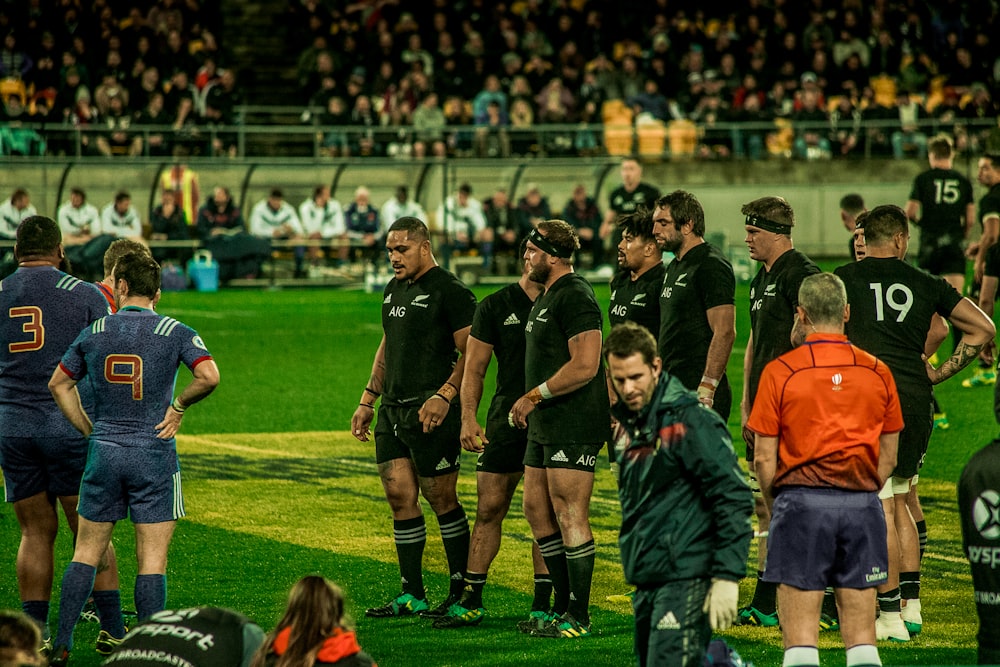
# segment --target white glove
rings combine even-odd
[[[713,631],[724,630],[730,627],[736,619],[739,590],[739,582],[722,579],[713,579],[702,610],[708,614],[710,625]]]

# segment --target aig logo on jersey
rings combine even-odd
[[[833,391],[842,391],[842,386],[843,376],[839,373],[835,373],[831,378],[833,386]]]

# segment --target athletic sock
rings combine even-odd
[[[44,639],[48,639],[50,635],[48,624],[50,608],[50,602],[46,600],[32,600],[30,601],[22,601],[21,606],[24,613],[34,620],[41,630]]]
[[[838,618],[838,612],[836,604],[836,598],[832,586],[825,589],[821,612],[831,618],[836,619]]]
[[[70,651],[73,645],[73,633],[81,612],[90,596],[96,574],[96,567],[73,561],[68,564],[63,577],[61,588],[59,622],[54,646],[63,645]]]
[[[146,574],[144,575],[137,575],[135,583],[134,596],[138,618],[141,622],[157,612],[161,611],[166,608],[167,588],[166,574]]]
[[[920,573],[918,572],[901,572],[899,576],[901,597],[908,600],[913,599],[919,599],[920,589]]]
[[[777,583],[766,582],[762,579],[763,575],[763,571],[758,571],[756,585],[753,597],[749,605],[762,614],[773,615],[776,611],[776,601]]]
[[[111,590],[94,590],[92,595],[100,620],[101,629],[106,631],[114,638],[119,639],[125,636],[125,629],[122,614],[120,591],[118,588]]]
[[[463,507],[459,505],[454,509],[442,515],[437,516],[449,570],[450,581],[449,596],[457,598],[461,597],[465,586],[465,576],[468,558],[470,539],[469,523]]]
[[[548,611],[551,607],[551,597],[553,589],[553,583],[551,577],[547,575],[536,575],[534,578],[534,594],[531,607],[531,611]]]
[[[564,614],[568,607],[570,594],[569,585],[569,579],[565,549],[560,531],[551,535],[537,540],[539,549],[550,575],[553,588],[554,598],[551,611],[556,614]]]
[[[589,624],[589,604],[596,552],[595,543],[593,539],[578,546],[565,548],[565,553],[570,591],[570,598],[567,611],[580,623]]]
[[[484,607],[482,598],[483,590],[487,580],[487,573],[477,573],[467,572],[465,576],[465,586],[461,601],[462,606],[468,609],[474,609]]]
[[[927,525],[925,520],[922,519],[916,522],[916,529],[918,534],[919,544],[919,553],[920,561],[921,563],[928,543]]]
[[[426,526],[423,514],[414,518],[403,520],[397,520],[393,521],[394,537],[402,584],[402,592],[410,594],[420,599],[425,599],[426,595],[422,579],[422,558],[426,542]]]
[[[819,657],[818,648],[810,646],[796,646],[785,649],[783,660],[782,667],[820,667]]]
[[[901,610],[901,597],[900,590],[898,587],[882,593],[877,593],[877,601],[880,612],[893,613],[891,612],[899,613]]]
[[[876,645],[859,644],[851,647],[846,650],[846,667],[881,667],[881,662]]]

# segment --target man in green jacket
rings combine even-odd
[[[737,613],[738,581],[743,577],[752,533],[753,497],[735,455],[726,425],[717,414],[699,402],[696,394],[663,370],[655,340],[647,330],[629,321],[613,328],[603,347],[609,375],[620,400],[612,410],[620,425],[614,445],[619,466],[619,493],[622,510],[621,554],[626,580],[637,587],[633,603],[635,614],[635,651],[640,666],[700,667],[713,630],[729,628]]]

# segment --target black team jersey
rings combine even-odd
[[[996,184],[990,188],[984,196],[979,200],[979,219],[981,227],[984,218],[989,217],[1000,216],[1000,184]]]
[[[996,632],[1000,624],[1000,440],[995,440],[972,456],[961,473],[957,491],[964,550],[971,567],[975,599],[980,625],[977,637],[979,644],[979,664],[993,664],[1000,661],[1000,633]]]
[[[535,301],[525,329],[526,339],[525,390],[535,387],[548,379],[570,360],[568,340],[586,331],[602,331],[602,313],[590,284],[576,273],[569,273],[559,279]],[[609,431],[609,400],[603,365],[599,365],[598,373],[584,386],[571,393],[542,401],[529,417],[529,440],[543,444],[594,444],[606,441]]]
[[[919,174],[914,180],[909,198],[920,202],[921,206],[920,218],[917,224],[921,230],[920,241],[921,248],[932,248],[959,244],[964,238],[966,208],[974,201],[972,186],[969,179],[954,169],[940,169],[934,168]]]
[[[803,280],[810,275],[820,273],[820,269],[806,255],[792,248],[776,259],[769,272],[762,265],[751,284],[750,295],[750,314],[753,339],[753,357],[749,380],[749,399],[748,404],[752,406],[763,369],[769,362],[792,349],[790,339],[798,298],[798,290]]]
[[[476,310],[472,325],[471,336],[492,346],[497,359],[496,388],[489,408],[487,420],[487,436],[492,440],[497,431],[512,430],[507,421],[512,406],[525,391],[525,328],[533,303],[520,284],[514,283],[484,298]]]
[[[652,211],[656,201],[660,196],[660,192],[656,187],[640,182],[633,192],[628,192],[622,184],[609,194],[609,207],[616,213],[620,215],[634,212],[640,206]]]
[[[666,269],[663,264],[659,263],[642,274],[634,282],[631,278],[631,270],[620,270],[612,279],[610,284],[611,292],[608,317],[611,326],[629,321],[639,324],[649,330],[655,338],[659,333],[660,321],[660,305],[658,297]]]
[[[471,291],[452,274],[435,265],[414,282],[392,279],[385,288],[382,309],[382,323],[385,336],[385,363],[383,403],[392,406],[412,406],[421,404],[438,390],[448,379],[458,358],[458,352],[455,346],[454,333],[471,325],[477,301]]]
[[[930,399],[931,385],[921,356],[934,313],[947,317],[963,297],[942,278],[936,277],[897,258],[867,258],[838,268],[834,271],[844,282],[851,311],[845,330],[851,342],[880,359],[892,370],[905,415],[911,400],[924,404]]]
[[[708,351],[713,335],[706,313],[712,307],[735,304],[735,277],[731,264],[720,250],[708,243],[702,243],[692,248],[681,258],[674,258],[666,268],[659,296],[661,317],[658,335],[658,349],[666,371],[675,376],[689,389],[696,389],[704,372]]]

